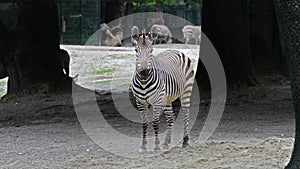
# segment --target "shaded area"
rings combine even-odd
[[[76,117],[72,102],[71,94],[61,93],[55,95],[41,94],[16,98],[12,101],[2,101],[0,108],[0,128],[1,134],[0,149],[3,155],[1,158],[1,166],[10,166],[14,168],[17,166],[40,167],[46,166],[51,167],[63,167],[70,166],[74,167],[78,166],[99,167],[98,161],[110,159],[111,163],[102,163],[108,166],[123,166],[126,160],[115,156],[95,145],[82,129]],[[284,165],[289,157],[285,157],[291,152],[291,141],[287,144],[285,141],[271,140],[264,142],[247,143],[241,145],[239,141],[247,141],[255,139],[266,139],[270,137],[285,138],[291,138],[294,133],[294,126],[292,104],[290,89],[287,85],[269,85],[265,86],[255,87],[234,90],[228,97],[226,108],[221,121],[217,129],[209,140],[209,144],[202,147],[191,148],[188,152],[184,152],[180,149],[170,151],[170,155],[174,153],[181,154],[177,159],[186,159],[188,156],[198,160],[205,159],[205,157],[200,156],[198,152],[208,153],[208,151],[212,151],[216,153],[213,157],[222,159],[226,158],[222,156],[216,156],[222,152],[230,152],[233,154],[248,155],[243,151],[254,152],[259,149],[259,151],[276,151],[285,152],[283,155],[277,154],[281,160],[276,160],[277,157],[272,157],[278,163],[274,164],[274,168],[279,168]],[[118,133],[133,137],[140,137],[141,129],[141,125],[137,123],[131,123],[116,111],[110,93],[102,94],[96,94],[96,98],[99,106],[102,110],[102,114]],[[204,123],[210,103],[209,98],[207,93],[202,93],[201,97],[202,101],[200,108],[200,112],[196,122],[191,131],[191,145],[196,147],[198,135]],[[255,155],[247,158],[242,158],[232,157],[240,161],[249,162],[248,164],[260,164],[264,163],[250,162],[256,159]],[[209,160],[210,161],[196,162],[191,164],[205,167],[217,163]],[[128,92],[122,92],[118,96],[121,100],[128,97]],[[83,89],[79,89],[83,94],[90,91]],[[151,158],[142,165],[151,164]],[[227,163],[227,165],[232,167],[238,163]],[[277,144],[270,148],[264,148],[271,144]],[[93,103],[80,103],[86,106]],[[279,149],[283,146],[290,147],[285,149]],[[166,161],[161,164],[169,164]],[[227,146],[222,147],[223,143]],[[194,151],[198,153],[194,155]],[[190,166],[190,164],[182,164]],[[213,141],[218,143],[211,143]]]

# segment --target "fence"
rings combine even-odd
[[[117,10],[119,14],[106,8],[111,7],[111,1],[103,0],[57,0],[57,2],[59,17],[58,21],[60,26],[61,34],[60,44],[83,45],[93,33],[100,29],[101,23],[108,22],[107,17],[117,19],[121,16],[141,12],[155,12],[156,8],[155,10],[152,6],[142,6],[139,8],[132,6],[128,8],[129,3],[125,1],[115,1],[114,5],[119,5]],[[191,7],[187,7],[184,5],[170,6],[172,5],[164,5],[163,12],[183,18],[187,20],[195,25],[201,25],[201,9],[202,9],[200,5],[194,5]],[[17,21],[17,8],[15,3],[9,2],[0,2],[0,17],[3,22],[9,27],[13,29],[16,25]],[[170,20],[165,19],[165,25],[176,28],[178,24],[176,21]],[[103,38],[100,33],[98,39],[98,44],[102,45]],[[139,19],[132,22],[134,23],[124,23],[122,24],[131,25],[138,24]],[[145,25],[148,23],[144,23]]]

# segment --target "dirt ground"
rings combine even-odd
[[[213,134],[206,142],[201,144],[197,141],[207,115],[210,103],[208,93],[202,93],[201,98],[200,111],[191,130],[191,147],[184,149],[175,147],[157,154],[152,152],[144,153],[138,153],[138,146],[132,152],[122,156],[107,150],[111,143],[117,141],[120,147],[126,147],[128,143],[113,137],[107,137],[106,133],[100,133],[100,143],[95,140],[78,119],[83,117],[74,111],[81,107],[85,107],[87,112],[84,116],[88,119],[95,99],[103,116],[111,127],[121,135],[139,138],[141,127],[139,123],[132,122],[118,113],[111,94],[107,92],[98,93],[94,98],[87,99],[83,102],[77,102],[69,93],[43,94],[36,94],[20,97],[15,97],[13,101],[8,98],[2,99],[0,105],[0,168],[101,168],[105,169],[134,168],[176,168],[180,169],[185,168],[237,168],[269,169],[283,168],[289,160],[293,145],[294,125],[292,103],[289,85],[284,83],[279,85],[271,84],[239,89],[234,89],[228,95],[225,109],[220,122]],[[126,101],[128,92],[119,92],[116,97],[126,111],[131,106]],[[96,120],[91,117],[89,122],[91,127]],[[84,96],[85,90],[79,89],[79,94]],[[97,130],[104,131],[105,127],[100,126]]]

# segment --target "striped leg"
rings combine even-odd
[[[190,101],[190,97],[191,93],[190,92],[186,92],[181,98],[180,100],[181,100],[182,115],[184,124],[184,131],[182,147],[185,148],[190,145],[188,143],[189,139],[189,133],[188,129],[189,121],[189,115]]]
[[[175,119],[175,117],[173,111],[172,105],[167,105],[164,107],[164,111],[166,118],[167,124],[168,124],[167,128],[167,132],[164,143],[163,144],[163,148],[167,149],[170,147],[167,145],[171,143],[171,139],[173,127]]]
[[[147,136],[148,119],[147,118],[148,105],[142,104],[138,102],[137,103],[137,107],[141,114],[142,128],[142,144],[140,148],[139,147],[139,152],[146,152],[147,150],[146,146],[147,142],[146,136]]]
[[[189,134],[188,130],[189,120],[189,107],[182,107],[182,113],[184,124],[184,131],[183,140],[182,147],[185,148],[190,145],[188,144],[189,138]]]
[[[154,131],[155,137],[155,143],[154,152],[158,152],[160,149],[159,143],[160,145],[160,143],[158,135],[159,128],[160,118],[161,113],[162,109],[160,105],[154,105],[153,108],[153,119],[152,123]]]

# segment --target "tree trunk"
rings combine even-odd
[[[257,74],[264,74],[272,72],[279,73],[283,75],[287,75],[286,59],[282,56],[281,51],[281,47],[279,39],[278,27],[274,9],[273,0],[252,0],[248,2],[250,7],[249,12],[250,29],[251,57],[254,64],[255,70]]]
[[[252,69],[252,63],[250,58],[249,43],[249,36],[248,13],[248,0],[235,1],[231,0],[226,1],[212,0],[203,0],[202,23],[202,30],[204,34],[208,37],[216,49],[220,57],[224,67],[227,81],[229,86],[236,84],[249,84],[251,85],[255,83],[255,81]],[[207,74],[203,65],[201,61],[199,61],[197,74],[196,75],[196,79],[199,84],[207,88],[207,83],[209,82]],[[200,49],[200,56],[202,53]]]
[[[42,86],[47,86],[47,89],[55,89],[60,86],[60,87],[64,84],[72,81],[64,75],[59,53],[59,37],[58,14],[58,10],[56,5],[53,0],[17,0],[18,12],[18,22],[16,28],[11,37],[5,37],[6,41],[10,41],[7,39],[12,39],[12,43],[6,43],[9,45],[9,49],[15,49],[10,51],[8,50],[5,52],[10,54],[4,56],[3,60],[8,72],[10,81],[8,87],[8,94],[14,93],[28,89],[38,89]]]
[[[104,1],[103,0],[101,8],[102,7],[101,11],[102,10],[103,11],[102,14],[103,14],[101,20],[105,23],[109,23],[116,19],[120,18],[121,17],[121,13],[120,2],[118,1]]]
[[[278,17],[281,43],[283,48],[283,53],[287,58],[291,83],[292,94],[294,106],[296,127],[295,131],[295,136],[294,149],[289,163],[286,167],[286,169],[300,169],[300,58],[299,47],[300,49],[299,29],[300,25],[299,24],[299,12],[300,14],[299,5],[299,0],[275,0],[275,4],[277,16]]]
[[[4,78],[8,76],[8,73],[6,69],[7,65],[7,64],[9,61],[7,57],[7,56],[11,55],[12,48],[11,43],[9,40],[11,37],[11,31],[6,27],[4,23],[0,20],[0,55],[0,79]]]

